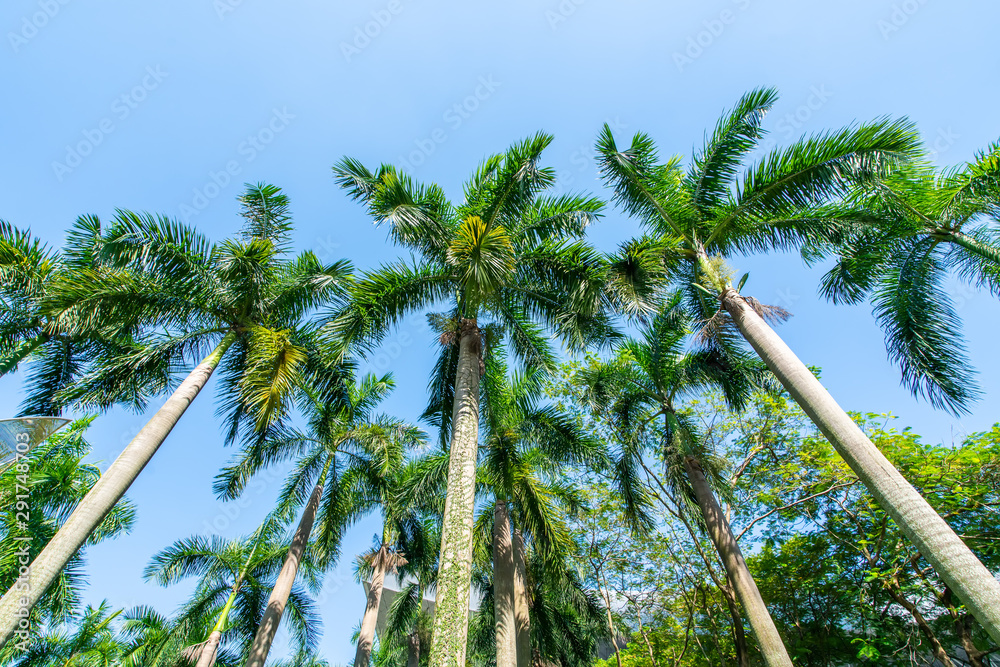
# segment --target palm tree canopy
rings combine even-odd
[[[857,304],[870,299],[877,320],[885,332],[889,357],[900,366],[904,383],[916,394],[958,415],[979,395],[961,335],[961,322],[955,303],[944,282],[950,274],[995,296],[1000,292],[1000,144],[994,144],[962,166],[938,172],[921,162],[909,165],[884,179],[863,183],[854,196],[856,205],[878,213],[880,222],[863,227],[836,243],[813,248],[808,259],[815,261],[834,253],[837,261],[822,280],[820,293],[835,303]]]
[[[249,654],[255,633],[265,610],[270,592],[283,564],[289,545],[281,534],[279,522],[268,521],[253,535],[228,541],[218,536],[194,536],[180,540],[153,556],[144,573],[144,578],[164,586],[194,577],[197,581],[192,597],[178,612],[177,622],[211,628],[225,609],[228,597],[235,592],[235,600],[223,630],[223,642],[245,660]],[[297,650],[312,651],[318,643],[320,622],[317,610],[305,587],[298,583],[292,590],[283,620]],[[300,565],[300,573],[309,590],[315,593],[321,588],[322,569],[306,554]]]
[[[229,346],[221,363],[220,409],[229,423],[228,440],[237,439],[241,429],[260,431],[287,416],[293,387],[328,370],[331,364],[318,350],[309,316],[320,306],[340,296],[351,268],[344,260],[325,265],[309,250],[290,257],[292,222],[287,197],[275,185],[250,185],[241,198],[244,228],[238,237],[215,245],[194,228],[164,217],[120,210],[107,227],[95,218],[81,218],[73,229],[65,264],[71,269],[57,276],[41,305],[59,330],[119,342],[121,347],[96,356],[79,382],[60,396],[61,401],[105,408],[120,401],[142,410],[148,397],[164,390],[172,383],[172,373],[221,343]]]
[[[604,286],[608,267],[601,256],[582,241],[586,228],[600,217],[604,205],[597,198],[580,195],[547,196],[543,193],[555,183],[554,170],[538,166],[541,154],[553,138],[540,133],[484,161],[465,185],[464,201],[456,206],[448,201],[440,187],[420,185],[391,165],[383,165],[373,172],[353,159],[345,159],[334,168],[338,183],[365,205],[376,224],[388,224],[391,239],[412,253],[411,262],[399,261],[368,273],[354,284],[350,306],[331,314],[330,332],[345,346],[353,344],[366,348],[378,343],[389,329],[408,313],[445,305],[451,333],[456,331],[458,318],[489,318],[509,339],[513,355],[527,366],[551,368],[555,360],[541,325],[547,328],[568,345],[579,348],[608,334],[608,322],[601,310],[610,297]]]
[[[878,120],[800,139],[786,148],[777,148],[747,164],[766,133],[762,120],[778,98],[773,88],[750,91],[720,119],[685,171],[679,156],[661,163],[653,139],[638,132],[627,149],[620,150],[607,124],[597,142],[598,164],[604,181],[612,190],[615,203],[639,220],[659,245],[650,248],[648,239],[637,240],[637,246],[658,251],[663,270],[641,272],[656,280],[662,277],[676,289],[683,290],[686,307],[694,320],[709,323],[716,314],[714,345],[732,350],[738,339],[724,322],[714,295],[732,286],[732,274],[723,259],[734,254],[791,249],[841,239],[852,230],[877,219],[872,213],[850,202],[853,184],[881,179],[918,154],[919,142],[914,126],[907,120]],[[769,311],[780,318],[786,314]]]

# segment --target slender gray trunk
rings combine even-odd
[[[792,667],[792,662],[748,568],[729,524],[717,501],[700,464],[694,457],[688,456],[684,460],[686,471],[705,520],[709,535],[719,554],[730,580],[750,622],[764,658],[769,667]]]
[[[373,562],[373,575],[370,585],[360,631],[354,667],[368,667],[369,662],[374,642],[379,609],[388,560],[384,545],[375,555]]]
[[[530,636],[530,604],[528,596],[528,584],[527,579],[525,545],[522,533],[519,529],[514,529],[513,534],[514,568],[514,606],[517,641],[517,667],[530,667],[532,660],[532,650]]]
[[[481,334],[474,318],[462,320],[453,414],[449,469],[442,532],[430,659],[430,667],[466,667],[466,656],[473,542],[475,477],[478,451],[479,402]]]
[[[208,639],[201,649],[196,667],[213,667],[216,662],[218,650],[221,639],[221,632],[217,630],[211,633]]]
[[[420,638],[418,632],[414,631],[408,636],[408,654],[407,667],[419,667],[420,663]]]
[[[735,290],[730,288],[720,296],[722,304],[744,336],[798,404],[819,428],[878,502],[981,624],[994,641],[1000,642],[1000,584],[951,528],[903,477],[844,411],[816,378],[783,341],[746,302]]]
[[[498,499],[495,504],[494,519],[493,542],[495,632],[496,636],[496,667],[517,667],[517,637],[515,617],[515,571],[510,518],[506,502]]]
[[[130,443],[74,510],[65,523],[31,564],[25,591],[17,583],[0,599],[0,636],[5,644],[18,629],[19,622],[34,606],[74,555],[125,493],[154,455],[188,407],[208,381],[225,352],[235,339],[235,333],[229,333],[211,354],[196,367]]]
[[[16,369],[20,362],[48,340],[48,335],[43,333],[29,339],[22,341],[16,345],[9,356],[0,361],[0,376],[5,375]]]
[[[264,667],[272,643],[287,604],[303,554],[308,543],[322,497],[325,479],[333,459],[332,454],[323,469],[305,508],[293,538],[290,548],[271,593],[265,613],[257,630],[246,667]]]

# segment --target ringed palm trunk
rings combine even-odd
[[[0,599],[0,643],[6,643],[18,628],[19,622],[38,601],[70,560],[108,513],[126,492],[162,444],[185,411],[208,381],[224,354],[237,336],[231,331],[208,356],[194,369],[119,456],[82,500],[53,538],[31,563],[26,590],[20,590],[17,583]]]
[[[384,544],[374,556],[373,561],[373,573],[361,626],[354,667],[367,667],[369,662],[373,647],[380,603],[386,573],[391,556]]]
[[[322,497],[325,479],[333,460],[332,454],[323,469],[308,501],[295,533],[288,553],[270,596],[266,610],[254,638],[246,667],[263,667],[268,656],[270,648],[287,604],[303,554],[308,543]]]
[[[49,339],[44,333],[18,343],[11,352],[10,356],[0,360],[0,376],[7,374],[14,370],[19,364],[23,360]]]
[[[511,530],[511,523],[506,501],[497,500],[495,505],[493,539],[495,632],[496,636],[496,667],[517,667],[517,634],[515,614],[515,568]]]
[[[216,624],[202,648],[199,655],[196,667],[213,667],[216,661],[222,634],[228,622],[228,616],[235,602],[241,583],[241,581],[237,581]]]
[[[528,590],[525,556],[525,545],[522,533],[519,529],[514,529],[513,534],[514,568],[514,607],[516,628],[517,658],[517,667],[530,667],[532,660],[532,649],[530,639],[530,624]]]
[[[885,511],[889,514],[949,587],[969,609],[994,641],[1000,642],[1000,584],[944,520],[892,465],[785,343],[746,302],[735,289],[729,288],[720,297],[722,305],[730,314],[742,334],[798,404],[819,428]]]
[[[480,363],[481,335],[475,319],[462,319],[453,413],[447,491],[443,520],[430,659],[430,667],[465,667],[470,594],[474,521],[475,478],[478,449]]]
[[[782,640],[766,607],[742,555],[740,548],[707,480],[700,464],[694,457],[688,456],[684,459],[685,468],[706,523],[710,537],[717,550],[736,593],[746,613],[768,667],[792,667],[793,664],[788,655]]]

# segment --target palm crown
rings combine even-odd
[[[291,222],[287,197],[272,185],[249,186],[242,198],[244,227],[240,236],[215,246],[192,228],[165,218],[121,211],[106,231],[97,220],[77,224],[75,235],[95,237],[93,267],[74,257],[78,268],[59,279],[45,305],[66,329],[98,332],[105,339],[131,341],[127,353],[96,359],[93,369],[63,398],[104,407],[125,400],[141,408],[149,394],[167,387],[171,372],[193,351],[217,345],[223,349],[221,394],[230,425],[229,440],[234,439],[243,425],[260,431],[286,414],[293,388],[304,378],[329,368],[310,342],[309,313],[339,295],[349,274],[349,264],[342,261],[324,266],[311,251],[289,258]],[[122,380],[139,377],[144,391],[122,396]]]
[[[821,283],[821,293],[836,303],[859,303],[870,298],[877,320],[885,332],[889,355],[901,368],[904,382],[916,394],[925,396],[933,404],[960,413],[978,394],[961,336],[961,323],[954,300],[943,284],[949,272],[995,295],[1000,294],[1000,256],[996,225],[1000,211],[1000,145],[995,144],[964,166],[937,173],[927,165],[913,164],[885,179],[864,184],[855,197],[857,205],[875,211],[884,222],[864,227],[831,248],[838,259]],[[820,247],[812,260],[827,256],[828,249]]]
[[[846,231],[871,220],[873,216],[844,202],[854,182],[867,182],[888,174],[892,168],[914,155],[918,145],[915,131],[908,121],[881,120],[803,139],[783,149],[775,149],[752,164],[744,165],[766,134],[761,122],[778,98],[774,89],[758,89],[744,95],[734,108],[723,115],[686,171],[677,156],[661,164],[653,140],[645,134],[637,133],[628,149],[619,151],[609,126],[605,126],[597,143],[599,165],[604,180],[613,190],[614,200],[665,244],[666,272],[673,283],[686,292],[690,308],[698,319],[707,319],[719,309],[695,286],[701,284],[720,292],[731,280],[723,263],[711,259],[741,253],[794,248],[810,242],[840,238]]]
[[[340,184],[366,205],[375,222],[388,224],[392,240],[413,252],[413,263],[388,264],[362,278],[355,287],[351,307],[335,318],[334,329],[347,342],[377,342],[404,314],[448,303],[451,318],[475,319],[487,314],[508,336],[514,356],[529,365],[551,367],[555,359],[538,323],[545,325],[569,345],[581,346],[603,328],[599,310],[603,296],[602,258],[581,241],[586,228],[600,216],[603,205],[597,198],[581,196],[546,197],[541,194],[555,182],[554,170],[537,166],[542,152],[553,139],[541,133],[485,160],[466,185],[464,203],[452,206],[438,186],[420,186],[388,164],[373,173],[355,160],[346,159],[334,168]]]

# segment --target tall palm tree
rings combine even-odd
[[[523,577],[525,539],[535,542],[537,553],[557,561],[567,548],[570,540],[563,516],[567,508],[571,510],[580,502],[567,478],[568,466],[605,465],[605,453],[601,444],[584,433],[567,414],[555,407],[541,402],[546,374],[538,368],[509,377],[502,347],[495,345],[488,356],[484,398],[485,453],[481,466],[481,478],[493,501],[492,542],[494,617],[496,632],[496,667],[517,667],[530,653],[530,624],[528,592]]]
[[[422,534],[423,527],[414,508],[404,500],[401,492],[404,478],[403,451],[422,445],[425,441],[424,433],[411,426],[397,422],[387,429],[387,436],[395,441],[394,456],[384,458],[381,466],[371,466],[364,469],[357,468],[345,477],[345,486],[353,490],[352,496],[359,498],[358,508],[361,512],[379,510],[383,518],[383,528],[371,550],[359,557],[360,570],[370,575],[369,589],[354,662],[355,667],[367,667],[371,656],[385,576],[397,572],[406,563],[411,544],[423,544],[427,541]]]
[[[640,337],[623,343],[617,357],[583,370],[581,380],[588,387],[587,400],[594,412],[609,417],[618,438],[643,442],[651,437],[659,440],[659,454],[664,461],[669,483],[677,492],[674,496],[693,499],[699,508],[704,524],[751,624],[766,663],[771,667],[790,667],[792,663],[782,640],[745,562],[738,544],[709,480],[723,484],[720,465],[706,448],[698,427],[677,408],[684,396],[710,388],[721,389],[731,408],[738,410],[744,405],[752,388],[766,386],[765,372],[747,355],[731,351],[726,355],[717,349],[683,353],[690,332],[681,305],[681,295],[677,294],[663,311],[642,328]]]
[[[216,536],[210,538],[196,536],[178,541],[154,556],[144,572],[144,578],[166,586],[191,577],[198,577],[192,597],[178,613],[177,623],[192,625],[202,624],[209,628],[208,635],[202,642],[189,648],[186,655],[196,661],[196,667],[210,667],[215,664],[221,645],[229,644],[242,661],[249,658],[255,631],[265,614],[269,593],[274,585],[290,545],[280,538],[276,522],[268,521],[251,536],[228,541]],[[299,650],[313,650],[318,640],[318,619],[311,599],[301,586],[294,586],[289,596],[287,620],[292,637]],[[319,589],[319,569],[306,556],[301,563],[302,572],[310,588]]]
[[[901,367],[904,382],[915,394],[925,396],[935,407],[943,407],[956,414],[965,411],[978,392],[961,337],[961,322],[951,297],[942,282],[949,273],[1000,296],[1000,239],[996,225],[1000,214],[1000,144],[994,144],[963,166],[938,173],[925,164],[910,165],[884,179],[861,183],[854,198],[858,205],[878,212],[881,222],[865,226],[830,247],[813,248],[808,257],[815,261],[833,252],[838,260],[821,282],[821,293],[835,303],[872,302],[877,321],[884,330],[889,357]]]
[[[569,467],[591,465],[606,467],[609,458],[603,444],[585,434],[565,412],[552,405],[542,403],[544,384],[548,376],[544,369],[536,368],[510,374],[507,364],[507,348],[497,339],[486,349],[481,396],[484,453],[478,467],[477,495],[483,508],[477,521],[477,563],[492,565],[492,601],[494,609],[496,663],[498,667],[513,667],[530,656],[528,600],[523,578],[525,538],[533,540],[539,553],[558,561],[571,540],[563,516],[580,505],[573,486],[566,481]],[[422,493],[440,494],[447,481],[448,453],[444,451],[423,458],[408,483],[421,486]],[[449,393],[436,387],[423,417],[434,424],[444,425]],[[445,349],[443,359],[450,353]]]
[[[797,247],[841,239],[858,225],[872,222],[874,215],[845,203],[851,183],[884,177],[893,167],[917,153],[917,136],[908,122],[883,120],[800,140],[785,149],[776,149],[740,173],[746,156],[756,148],[763,133],[762,120],[777,98],[770,89],[750,92],[721,119],[686,173],[677,158],[660,164],[653,141],[646,135],[637,133],[628,149],[620,152],[609,127],[605,126],[597,144],[602,175],[614,192],[616,201],[663,240],[667,273],[675,285],[687,292],[686,302],[695,319],[704,321],[714,345],[730,344],[733,327],[743,336],[913,543],[995,639],[1000,641],[1000,584],[934,510],[894,468],[764,319],[780,314],[739,293],[744,281],[735,284],[725,258],[735,253]]]
[[[451,415],[447,419],[450,435],[450,464],[441,551],[431,664],[437,667],[464,663],[468,619],[476,463],[478,450],[479,394],[484,330],[489,320],[509,337],[514,355],[526,365],[550,368],[555,361],[543,327],[577,348],[606,333],[606,323],[598,311],[605,297],[603,260],[580,240],[603,206],[596,198],[577,196],[545,197],[542,193],[555,182],[554,171],[537,165],[542,152],[553,139],[541,133],[485,160],[466,185],[463,204],[451,206],[438,186],[420,186],[388,164],[373,172],[354,160],[345,159],[334,168],[339,183],[365,204],[376,223],[388,223],[391,238],[414,254],[412,266],[402,262],[381,267],[356,282],[350,305],[334,319],[330,330],[345,344],[360,342],[377,343],[405,314],[446,305],[450,325],[443,339],[453,349],[448,363],[436,371],[455,378]]]
[[[397,577],[401,587],[387,613],[385,627],[380,638],[380,646],[389,652],[405,647],[406,667],[419,667],[428,663],[427,650],[431,643],[432,618],[424,601],[425,593],[434,586],[438,570],[437,563],[440,550],[440,514],[423,508],[421,512],[420,529],[408,534],[405,548],[406,562],[398,564]],[[409,463],[403,474],[404,479],[411,481],[420,475],[420,461]]]
[[[84,462],[91,452],[91,446],[83,437],[93,417],[76,421],[37,446],[19,464],[0,467],[0,584],[5,589],[18,587],[25,558],[30,558],[39,553],[54,536],[71,511],[99,480],[100,472],[97,466]],[[85,579],[84,562],[85,549],[81,549],[69,561],[47,593],[40,598],[30,617],[32,627],[39,627],[43,622],[57,625],[67,621],[77,609]],[[129,531],[135,521],[135,507],[128,498],[122,498],[103,519],[85,544],[94,545],[115,538]],[[30,510],[27,522],[22,522],[24,505],[20,502],[26,502]],[[26,637],[19,630],[18,644]]]
[[[304,390],[301,403],[308,423],[305,430],[290,428],[273,429],[266,439],[251,445],[217,476],[215,489],[220,498],[233,499],[239,496],[253,477],[264,468],[284,461],[295,460],[295,465],[280,494],[274,516],[289,521],[305,505],[283,567],[271,595],[263,621],[256,632],[249,665],[256,667],[264,664],[301,562],[311,540],[317,563],[325,568],[331,566],[339,556],[341,538],[347,527],[370,509],[380,496],[384,476],[397,469],[404,449],[419,440],[417,431],[402,422],[376,412],[379,405],[395,387],[391,374],[378,378],[370,373],[356,383],[352,379],[342,383],[343,390],[323,400],[312,387]],[[312,537],[316,523],[319,527],[316,537]]]
[[[289,259],[291,225],[287,197],[272,185],[250,186],[241,198],[245,223],[241,237],[215,247],[193,229],[167,219],[122,212],[93,248],[104,257],[97,268],[84,268],[62,275],[52,287],[41,310],[56,314],[57,326],[70,331],[96,332],[110,341],[144,332],[127,350],[95,361],[97,369],[77,382],[67,398],[104,407],[123,399],[121,387],[163,391],[169,384],[171,372],[180,368],[197,349],[211,349],[113,463],[31,565],[27,606],[33,606],[144,468],[217,368],[222,367],[222,408],[227,414],[231,441],[242,432],[263,431],[286,416],[291,391],[303,379],[329,365],[311,344],[307,321],[310,311],[337,294],[348,274],[348,265],[340,261],[326,267],[310,251]],[[23,593],[10,589],[0,602],[0,639],[7,641],[15,629]],[[137,394],[124,398],[142,402]]]

